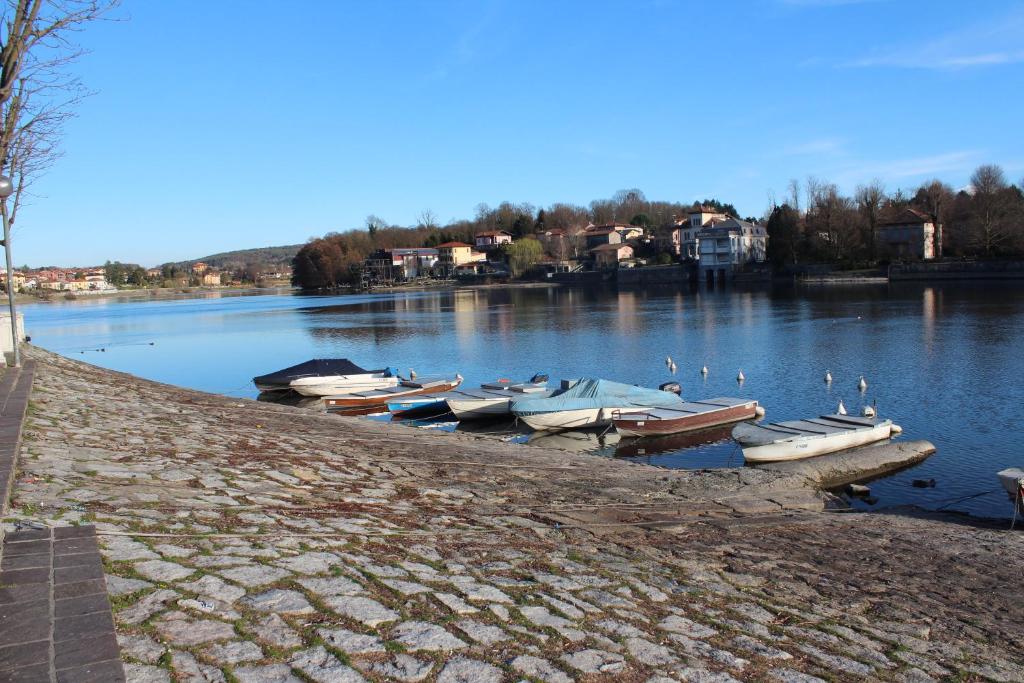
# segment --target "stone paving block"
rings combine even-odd
[[[201,644],[213,641],[231,639],[235,637],[235,631],[231,625],[221,621],[192,619],[180,612],[168,614],[157,620],[154,624],[156,631],[169,642],[175,645],[188,646]]]
[[[595,649],[586,649],[576,652],[563,655],[561,660],[574,669],[586,674],[617,674],[623,671],[626,667],[625,659],[619,654]]]
[[[399,654],[390,660],[381,662],[373,662],[362,665],[364,670],[387,681],[399,681],[403,683],[417,683],[426,679],[434,668],[433,662],[418,659],[405,654]]]
[[[218,572],[224,578],[249,588],[259,587],[279,580],[290,575],[289,571],[281,568],[262,565],[246,565],[222,570]]]
[[[302,640],[296,631],[290,627],[286,621],[276,614],[272,614],[249,625],[250,629],[258,640],[282,649],[291,649],[301,646]]]
[[[295,653],[288,661],[295,668],[303,672],[308,678],[319,683],[364,683],[366,679],[355,670],[341,662],[321,645]]]
[[[339,614],[353,619],[372,627],[399,619],[400,615],[374,600],[369,598],[358,596],[331,596],[324,601],[327,606]]]
[[[48,639],[42,639],[32,642],[23,642],[12,645],[0,646],[0,678],[4,675],[1,673],[9,670],[28,667],[36,664],[49,662],[49,650],[50,644]]]
[[[273,664],[264,666],[239,666],[234,669],[234,673],[237,679],[246,683],[303,683],[303,681],[292,673],[290,665],[284,664]]]
[[[573,679],[563,671],[547,660],[531,655],[520,655],[510,662],[511,667],[516,671],[522,674],[542,681],[546,683],[572,683]]]
[[[392,637],[411,651],[445,651],[466,648],[467,644],[438,625],[420,621],[409,621],[401,624],[395,628]]]
[[[118,683],[126,681],[123,665],[119,660],[112,660],[65,669],[56,670],[56,676],[58,683]]]
[[[348,630],[339,628],[334,629],[320,628],[317,632],[320,637],[331,646],[350,655],[378,653],[386,651],[380,637],[373,635],[355,633]]]
[[[128,663],[124,665],[124,671],[127,678],[130,683],[171,683],[171,677],[169,672],[156,666],[141,664]]]
[[[437,683],[502,683],[504,676],[502,670],[488,663],[463,657],[456,657],[448,661],[444,666],[436,679]]]
[[[81,666],[109,660],[119,659],[120,651],[117,639],[112,628],[97,635],[75,638],[56,647],[54,661],[56,669],[62,669]]]
[[[272,590],[242,598],[238,603],[259,612],[271,612],[288,615],[297,615],[310,614],[315,611],[313,607],[305,597],[299,592],[292,590],[272,589]]]

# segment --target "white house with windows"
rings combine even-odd
[[[696,237],[699,268],[704,275],[717,275],[722,278],[750,263],[758,263],[766,261],[767,233],[765,226],[728,216],[725,220],[715,222],[699,231]]]
[[[698,259],[699,253],[698,236],[701,230],[711,226],[718,222],[728,220],[729,216],[708,206],[702,205],[696,205],[685,217],[676,219],[676,227],[671,237],[672,250],[679,256],[685,259]]]

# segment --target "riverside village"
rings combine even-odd
[[[135,0],[2,0],[0,30],[0,498],[0,682],[81,683],[1015,683],[1024,680],[1024,451],[1019,420],[1024,393],[1024,152],[1018,117],[1024,102],[1024,7],[1016,0],[929,3],[744,0],[725,5],[577,3],[148,3]]]

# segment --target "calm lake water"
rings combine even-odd
[[[348,357],[367,367],[395,366],[427,375],[461,371],[469,387],[498,377],[523,378],[542,371],[553,378],[591,376],[650,386],[674,379],[682,384],[684,398],[736,396],[759,399],[771,420],[796,419],[834,411],[841,398],[852,413],[871,403],[904,428],[904,438],[928,438],[939,452],[924,463],[871,484],[875,508],[909,503],[1004,518],[1013,511],[993,474],[1001,468],[1024,465],[1019,426],[1024,399],[1024,286],[1016,284],[959,284],[947,286],[901,285],[766,291],[666,289],[636,291],[563,288],[471,290],[340,296],[260,295],[214,295],[176,300],[146,301],[95,300],[25,305],[26,327],[36,344],[71,357],[167,383],[236,396],[256,396],[251,377],[315,357]],[[570,434],[534,441],[636,459],[667,467],[715,467],[742,463],[742,456],[724,431],[691,439],[615,443],[614,435]],[[914,479],[935,480],[934,488],[913,488]],[[870,386],[863,396],[855,386],[862,373]],[[679,370],[670,376],[663,359],[673,357]],[[822,380],[827,369],[835,379],[829,387]],[[705,380],[698,371],[704,364],[711,371]],[[485,425],[478,429],[498,432],[501,426]],[[747,381],[736,384],[740,368]]]

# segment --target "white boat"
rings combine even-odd
[[[484,384],[478,389],[455,390],[444,395],[448,408],[457,420],[489,419],[511,415],[511,401],[529,398],[547,398],[555,392],[546,388],[546,384],[530,382],[514,384],[497,382]]]
[[[510,407],[515,416],[533,429],[546,431],[593,428],[609,425],[616,414],[638,409],[681,405],[683,401],[678,395],[665,391],[634,386],[598,379],[583,379],[576,381],[563,381],[563,388],[544,398],[524,398],[513,400]]]
[[[736,426],[732,432],[733,438],[740,443],[745,460],[752,463],[797,460],[848,449],[884,440],[901,431],[891,420],[834,414],[812,419],[763,424],[743,423]]]
[[[1013,500],[1016,507],[1016,513],[1019,515],[1024,515],[1024,469],[1018,468],[1009,468],[996,473],[999,479],[1001,484],[1006,491],[1009,497]]]
[[[397,386],[400,380],[396,373],[387,370],[379,372],[347,375],[334,375],[318,377],[306,377],[293,380],[289,385],[291,389],[304,396],[318,397],[343,395],[390,388]]]
[[[551,411],[530,412],[528,408],[514,411],[515,416],[534,430],[543,431],[574,430],[606,426],[611,423],[611,409],[595,408],[588,408],[573,410]]]
[[[372,370],[365,369],[346,359],[314,359],[277,371],[252,378],[259,392],[269,392],[288,391],[293,381],[304,379],[312,383],[322,378],[345,376],[350,377],[358,377],[380,375],[390,372],[396,374],[398,373],[387,368]]]

